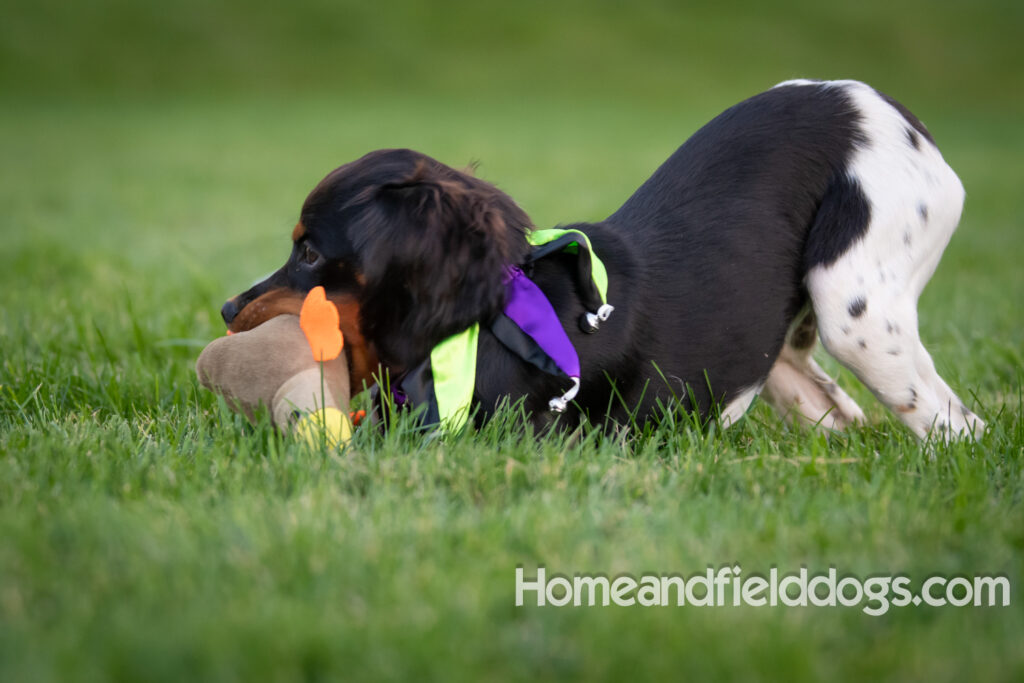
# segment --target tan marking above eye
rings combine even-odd
[[[295,242],[305,235],[306,229],[304,225],[300,222],[298,222],[293,230],[291,238],[293,242]]]

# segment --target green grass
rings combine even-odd
[[[754,3],[676,9],[668,3],[529,3],[491,10],[472,2],[376,9],[309,0],[285,12],[268,3],[186,3],[176,7],[110,1],[4,7],[0,34],[0,680],[642,679],[691,678],[1018,680],[1023,676],[1024,436],[1021,233],[1024,216],[1020,3],[827,6],[795,1],[786,11]],[[992,427],[979,444],[923,447],[847,373],[821,358],[868,412],[871,424],[835,438],[785,428],[763,404],[732,430],[704,432],[682,422],[616,440],[592,434],[534,439],[506,422],[441,443],[400,430],[383,436],[362,432],[343,453],[320,453],[239,420],[196,384],[192,367],[201,346],[221,333],[220,302],[281,262],[304,194],[326,171],[375,147],[410,145],[456,166],[479,159],[481,175],[512,194],[540,226],[602,217],[614,209],[687,136],[719,110],[777,81],[800,75],[865,78],[905,102],[929,125],[969,192],[964,219],[920,305],[921,330],[940,372]],[[748,574],[771,568],[912,576],[1004,574],[1012,580],[1012,605],[1005,608],[901,608],[873,618],[856,609],[764,608],[514,608],[515,566],[566,573],[699,572],[735,562]]]

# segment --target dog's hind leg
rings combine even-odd
[[[783,348],[769,374],[761,395],[784,419],[795,424],[819,425],[831,429],[843,429],[851,424],[863,422],[864,415],[861,409],[815,361],[812,355],[817,336],[816,320],[812,308],[807,308],[797,319],[791,328]]]
[[[862,128],[868,143],[858,148],[845,173],[845,204],[866,206],[864,230],[832,259],[824,260],[809,267],[806,281],[825,349],[849,369],[918,436],[924,439],[934,428],[942,438],[981,433],[985,424],[968,409],[936,372],[933,361],[919,339],[916,303],[960,219],[964,196],[963,187],[930,139],[924,139],[922,127],[871,91],[853,92],[863,118]],[[822,210],[810,235],[821,243],[837,236],[839,230],[821,220]],[[847,215],[834,207],[824,214],[838,225]]]
[[[821,272],[811,275],[810,286],[821,319],[822,341],[828,351],[858,376],[869,389],[921,438],[925,438],[934,427],[944,439],[951,435],[980,434],[985,424],[965,406],[936,372],[933,361],[918,337],[916,309],[913,304],[876,293],[851,300],[832,290],[830,274]]]

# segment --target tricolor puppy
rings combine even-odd
[[[579,252],[560,251],[531,262],[530,219],[509,197],[491,185],[411,150],[379,150],[333,171],[309,194],[294,232],[291,257],[277,273],[224,305],[223,316],[232,331],[246,330],[281,312],[295,312],[305,292],[321,284],[340,305],[354,388],[371,381],[378,362],[397,380],[424,363],[441,341],[479,324],[472,400],[482,421],[503,398],[521,399],[539,425],[552,419],[548,401],[566,390],[566,378],[543,372],[490,327],[507,309],[509,273],[521,271],[545,295],[580,362],[579,390],[566,413],[626,423],[631,413],[644,421],[674,395],[705,416],[720,408],[724,424],[736,421],[759,393],[786,418],[838,428],[863,419],[862,410],[818,367],[811,354],[817,338],[919,437],[981,434],[985,424],[965,406],[938,374],[918,335],[917,302],[960,218],[965,191],[922,123],[900,104],[862,83],[791,81],[728,109],[690,137],[616,212],[601,222],[569,225],[586,235],[595,258],[607,271],[607,302],[615,308],[595,334],[579,321],[594,308],[581,285]]]

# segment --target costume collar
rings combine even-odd
[[[543,372],[568,379],[573,384],[565,393],[549,400],[549,409],[561,413],[580,390],[581,367],[578,354],[548,298],[518,265],[507,266],[504,280],[506,299],[503,311],[487,328],[508,349]],[[392,403],[397,407],[426,407],[421,419],[424,424],[440,424],[450,431],[457,431],[469,421],[475,382],[480,323],[439,343],[424,362],[400,378],[391,388]],[[552,253],[562,251],[577,254],[577,283],[586,311],[579,326],[587,333],[596,332],[601,322],[607,320],[614,308],[606,303],[608,281],[606,268],[591,248],[589,238],[577,229],[552,229],[532,232],[527,238],[534,247],[526,263],[531,263]]]

